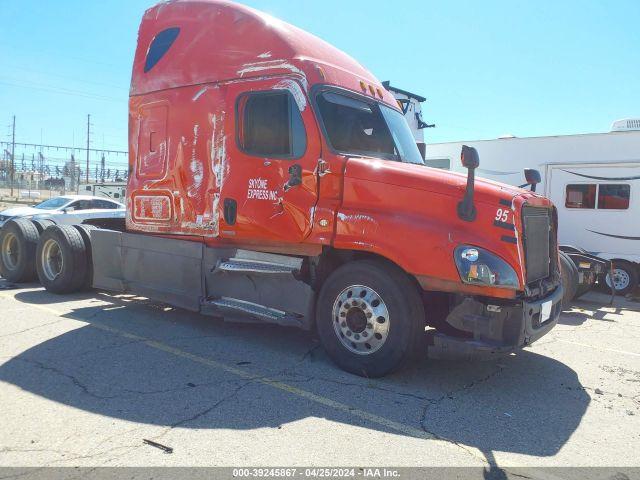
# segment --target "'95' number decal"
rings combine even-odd
[[[508,218],[510,212],[509,209],[503,209],[501,208],[497,210],[495,220],[501,222],[507,222]]]

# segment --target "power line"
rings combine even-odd
[[[65,89],[43,85],[31,84],[20,84],[8,82],[0,80],[0,84],[29,89],[33,89],[58,94],[87,98],[120,103],[126,103],[126,98],[118,99],[118,98],[88,93],[75,90]]]
[[[69,76],[61,75],[57,73],[54,73],[24,68],[25,67],[7,66],[5,65],[6,70],[10,71],[13,70],[19,70],[36,74],[48,77],[56,77],[62,79],[84,84],[100,86],[121,90],[128,91],[130,88],[125,85],[119,85],[108,83],[92,81],[93,80],[80,79]],[[18,80],[16,79],[9,79],[12,80]]]
[[[89,159],[90,149],[89,151],[90,145],[90,114],[88,114],[87,117],[87,137],[86,158],[86,183],[89,183]]]
[[[14,181],[15,163],[15,115],[13,115],[12,130],[12,138],[11,161],[11,196],[13,196],[13,185]]]
[[[23,147],[28,147],[41,148],[61,150],[84,151],[88,149],[81,147],[73,147],[57,145],[36,144],[32,143],[25,143],[15,142],[15,146],[16,145]],[[128,151],[103,149],[89,148],[89,151],[94,152],[98,152],[118,154],[128,155]],[[4,144],[8,145],[12,142],[6,142],[0,141],[0,145]]]

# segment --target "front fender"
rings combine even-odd
[[[516,230],[494,225],[497,209],[507,207],[505,198],[502,206],[496,197],[496,204],[476,202],[477,216],[475,222],[465,222],[458,218],[456,208],[458,202],[462,197],[462,190],[459,198],[446,194],[369,180],[345,177],[343,201],[337,215],[334,243],[335,248],[369,251],[389,259],[417,278],[423,288],[447,291],[457,291],[510,298],[515,296],[516,291],[501,288],[470,286],[461,282],[453,257],[454,248],[461,244],[470,244],[484,248],[503,258],[517,272],[521,289],[524,282]],[[513,213],[510,208],[504,223],[513,223]]]

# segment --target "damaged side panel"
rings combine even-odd
[[[201,242],[134,234],[100,229],[92,232],[92,244],[94,263],[94,288],[118,292],[137,294],[189,310],[222,317],[231,321],[275,323],[309,329],[313,321],[314,292],[310,286],[302,280],[303,259],[294,257],[228,248],[207,247]]]
[[[203,245],[199,242],[193,242],[98,229],[92,232],[91,241],[92,245],[94,270],[93,286],[96,288],[125,293],[134,293],[193,311],[199,311],[200,301],[202,294],[201,270]]]
[[[220,85],[187,87],[163,91],[130,99],[130,131],[139,133],[131,136],[130,155],[137,157],[129,159],[133,169],[130,175],[127,215],[127,230],[152,233],[217,236],[220,213],[218,202],[227,166],[224,146],[227,141],[225,107]]]
[[[208,248],[205,252],[204,266],[205,281],[207,297],[204,303],[204,312],[224,315],[227,318],[241,317],[260,322],[264,321],[309,329],[313,319],[314,292],[308,284],[300,280],[303,260],[298,258],[243,250],[236,250],[233,256],[221,255],[220,249]]]

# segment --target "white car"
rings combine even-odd
[[[80,224],[86,220],[98,218],[125,218],[125,205],[109,199],[79,195],[69,195],[52,198],[32,207],[16,207],[0,211],[0,227],[7,221],[13,218],[28,218],[36,220],[51,220],[57,224]]]

